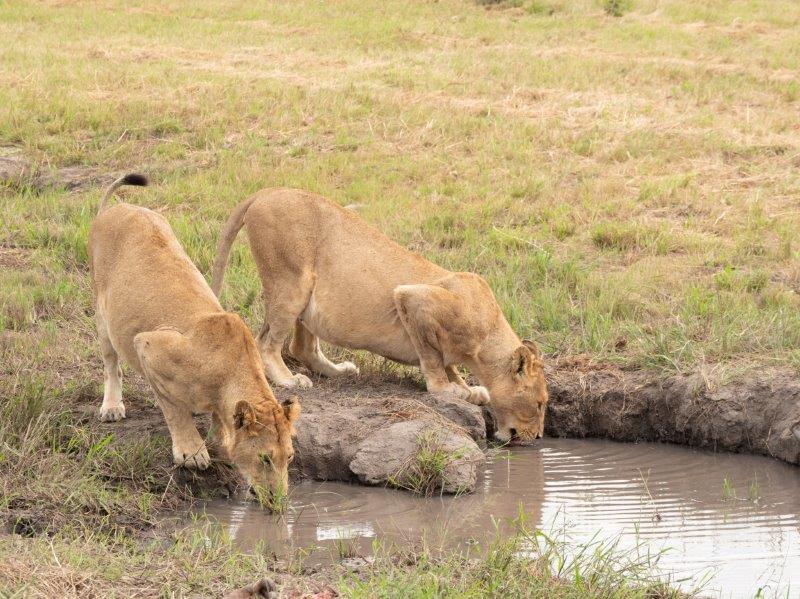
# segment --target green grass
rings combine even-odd
[[[279,514],[285,513],[289,507],[291,499],[290,490],[286,488],[283,484],[278,484],[272,491],[259,487],[255,488],[256,498],[258,504],[272,513]]]
[[[702,363],[735,365],[739,368],[797,364],[789,350],[800,344],[799,253],[793,232],[798,229],[797,84],[792,75],[800,65],[799,9],[795,3],[591,2],[507,3],[489,10],[475,3],[451,0],[430,5],[401,3],[285,6],[278,3],[131,6],[114,3],[59,6],[9,2],[0,7],[0,143],[19,148],[40,166],[91,166],[110,171],[142,170],[153,177],[154,187],[127,197],[163,211],[201,270],[208,272],[219,227],[234,204],[264,185],[291,185],[315,190],[343,203],[363,204],[362,215],[401,242],[449,268],[473,270],[488,278],[513,326],[557,355],[586,352],[628,366],[689,370]],[[23,252],[31,270],[2,267],[0,327],[26,332],[45,322],[79,324],[84,345],[91,334],[85,243],[98,192],[69,193],[11,186],[3,191],[1,244]],[[223,302],[251,319],[257,318],[259,286],[248,250],[239,243],[234,252]],[[691,293],[706,296],[704,311],[686,299]],[[56,42],[63,29],[75,33],[69,45]],[[624,18],[607,19],[608,10],[624,6]]]
[[[99,432],[93,422],[83,422],[64,405],[82,393],[81,389],[65,389],[60,393],[50,392],[39,380],[21,382],[14,395],[6,395],[0,405],[0,453],[2,465],[0,480],[0,513],[12,529],[28,534],[54,533],[77,522],[107,534],[138,531],[153,526],[158,510],[173,509],[181,504],[184,496],[178,484],[168,489],[169,473],[163,462],[169,454],[169,440],[160,437],[141,438],[116,444],[113,435]]]
[[[761,488],[756,475],[750,483],[748,487],[748,493],[747,497],[748,501],[754,503],[758,503],[762,499]]]
[[[754,477],[748,484],[747,493],[746,497],[739,497],[733,482],[730,478],[726,477],[723,479],[722,490],[722,501],[734,501],[732,500],[747,501],[756,504],[762,499],[761,488],[756,474]]]
[[[607,15],[614,17],[621,17],[632,8],[632,2],[629,0],[603,0],[603,8]]]
[[[729,501],[737,499],[736,490],[731,480],[727,477],[723,478],[722,491],[722,497],[723,501]]]
[[[335,564],[324,569],[303,567],[303,549],[279,562],[260,546],[249,552],[239,551],[221,528],[199,521],[186,528],[164,532],[156,539],[137,539],[121,535],[109,536],[90,530],[71,530],[31,539],[0,537],[0,595],[7,597],[54,595],[70,597],[127,595],[168,597],[217,596],[265,577],[275,581],[285,596],[302,596],[326,588],[337,588],[339,596],[358,598],[449,598],[508,597],[539,598],[682,599],[698,595],[695,591],[679,592],[666,585],[656,574],[660,555],[649,553],[644,545],[623,550],[617,542],[593,540],[576,545],[538,531],[529,530],[521,518],[512,537],[492,539],[486,547],[460,550],[432,550],[425,545],[415,549],[375,545],[375,559],[357,572]],[[353,557],[358,553],[346,541],[337,545],[337,561]]]
[[[585,353],[623,366],[661,371],[756,372],[768,366],[800,369],[800,228],[797,112],[800,100],[800,5],[788,0],[721,1],[645,0],[630,2],[544,0],[478,4],[470,0],[358,2],[131,2],[35,3],[12,0],[0,4],[0,157],[21,152],[39,174],[67,167],[92,173],[141,171],[152,177],[152,188],[123,191],[124,198],[164,213],[199,269],[208,274],[220,226],[235,204],[260,187],[288,185],[315,190],[343,204],[362,204],[361,215],[404,245],[451,269],[477,271],[489,281],[510,322],[521,335],[537,340],[549,356]],[[165,470],[154,465],[169,452],[164,439],[110,440],[76,408],[99,404],[102,374],[93,321],[86,241],[101,190],[88,184],[73,191],[45,185],[32,173],[0,187],[0,510],[4,519],[22,515],[33,533],[60,531],[69,522],[97,528],[104,535],[133,534],[184,501]],[[260,285],[246,244],[235,245],[222,302],[258,326]],[[124,392],[143,392],[132,379]]]
[[[554,598],[606,597],[615,599],[676,598],[695,596],[699,591],[680,592],[668,586],[657,575],[660,554],[651,554],[644,544],[623,550],[615,540],[603,541],[595,539],[578,545],[527,527],[524,517],[517,520],[517,533],[508,538],[497,538],[486,546],[474,550],[434,552],[426,548],[397,553],[378,546],[374,565],[358,578],[351,575],[342,577],[339,585],[343,596],[358,598],[471,598],[494,597]]]
[[[109,536],[88,529],[65,531],[50,537],[38,537],[34,539],[5,538],[0,541],[0,595],[4,597],[19,597],[57,595],[64,597],[115,597],[125,595],[156,597],[218,596],[251,582],[253,576],[269,574],[279,566],[264,552],[242,553],[234,549],[230,540],[218,528],[198,522],[194,527],[164,533],[156,539],[137,539],[119,535]]]
[[[459,450],[453,451],[445,448],[434,433],[422,433],[418,440],[416,453],[391,476],[388,481],[390,486],[406,490],[418,495],[429,497],[437,492],[442,493],[444,488],[448,487],[448,467],[452,464],[463,458],[466,452]]]

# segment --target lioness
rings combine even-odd
[[[165,219],[154,211],[124,203],[105,208],[108,198],[122,185],[147,185],[147,181],[142,175],[126,175],[111,185],[102,200],[89,234],[88,251],[95,299],[98,336],[104,364],[104,398],[98,415],[102,421],[116,421],[126,417],[121,391],[120,358],[145,377],[153,388],[171,434],[174,463],[202,470],[210,463],[208,451],[194,424],[192,412],[211,412],[222,450],[242,474],[255,495],[287,485],[287,466],[293,455],[291,435],[300,411],[300,404],[291,400],[280,407],[265,379],[254,338],[239,316],[224,311],[199,271],[188,258]]]
[[[430,392],[459,398],[479,405],[487,402],[496,419],[496,437],[502,441],[529,441],[543,434],[543,423],[548,396],[541,355],[533,342],[520,340],[505,319],[486,281],[473,273],[453,273],[400,246],[351,212],[315,194],[293,189],[264,189],[237,206],[223,229],[213,270],[212,289],[219,295],[231,245],[241,227],[246,226],[251,247],[262,281],[267,316],[258,339],[267,376],[276,384],[288,387],[311,387],[308,377],[290,372],[281,356],[282,343],[294,325],[291,353],[312,370],[329,377],[359,371],[351,362],[333,363],[321,352],[318,337],[338,346],[368,350],[398,362],[420,366]],[[484,386],[468,387],[455,367],[465,363]]]

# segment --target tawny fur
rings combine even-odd
[[[294,326],[294,335],[290,349],[294,356],[315,372],[328,376],[358,372],[352,363],[333,364],[320,352],[319,339],[347,348],[368,350],[402,363],[420,366],[430,392],[455,397],[478,404],[489,402],[497,422],[497,437],[505,441],[515,437],[526,441],[541,435],[548,396],[540,353],[533,343],[521,341],[510,327],[484,279],[472,273],[452,273],[395,243],[353,213],[317,195],[294,189],[265,189],[238,205],[223,229],[213,270],[213,290],[219,294],[231,245],[242,225],[246,228],[263,287],[267,318],[258,339],[267,376],[276,384],[289,387],[310,387],[311,381],[302,374],[292,374],[281,359],[282,344]],[[458,364],[466,364],[484,386],[468,387],[456,370]]]
[[[104,400],[99,413],[101,420],[116,421],[126,417],[122,399],[120,359],[147,379],[154,391],[171,433],[174,463],[200,469],[207,467],[211,458],[193,422],[192,413],[211,412],[222,452],[233,461],[251,485],[267,489],[286,484],[288,463],[292,454],[292,423],[299,415],[299,404],[293,402],[282,407],[278,404],[264,376],[256,344],[248,328],[238,316],[224,311],[201,274],[188,258],[165,219],[154,211],[124,203],[105,208],[106,200],[120,184],[146,184],[146,180],[128,176],[112,184],[91,227],[88,246],[99,340],[105,368]]]

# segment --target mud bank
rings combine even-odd
[[[295,459],[289,472],[293,480],[307,479],[341,481],[377,485],[389,484],[415,491],[469,492],[474,489],[484,454],[480,446],[485,444],[486,425],[479,408],[470,404],[435,399],[410,380],[378,380],[366,375],[363,379],[328,380],[315,377],[313,389],[301,391],[273,389],[279,401],[295,395],[301,400],[302,412],[294,442]],[[114,434],[114,445],[158,438],[164,457],[159,475],[166,485],[184,486],[192,496],[208,498],[230,496],[241,492],[238,477],[230,465],[218,459],[213,437],[209,437],[210,419],[209,415],[198,415],[194,419],[200,433],[207,441],[213,459],[210,469],[200,472],[171,466],[169,433],[160,410],[151,401],[151,392],[144,381],[134,376],[125,399],[127,419],[119,422],[95,424],[104,434]],[[94,422],[100,397],[87,397],[78,408],[81,420]],[[420,463],[419,455],[427,455],[433,464]],[[426,489],[416,489],[423,482]]]
[[[762,371],[717,387],[710,386],[700,374],[678,375],[663,377],[640,371],[625,371],[604,366],[589,366],[574,359],[574,364],[562,363],[549,372],[550,406],[546,421],[546,435],[561,437],[596,437],[622,441],[660,441],[728,451],[767,455],[795,464],[800,463],[800,377],[788,371]]]
[[[795,464],[800,463],[800,379],[791,373],[777,371],[711,388],[699,374],[662,377],[643,371],[625,371],[605,366],[593,366],[574,359],[560,362],[548,372],[551,399],[546,422],[546,435],[557,437],[595,437],[627,442],[658,441],[729,451],[768,455]],[[475,486],[487,437],[492,435],[491,418],[485,420],[479,408],[466,403],[437,400],[411,379],[385,379],[366,374],[358,379],[329,380],[315,377],[313,389],[296,392],[274,389],[279,400],[295,395],[300,398],[303,410],[297,429],[292,477],[380,485],[389,483],[408,488],[414,486],[400,475],[413,468],[422,449],[450,456],[436,476],[439,489],[449,492],[471,491]],[[125,443],[127,439],[163,436],[165,483],[187,486],[192,496],[219,497],[237,493],[236,476],[230,466],[216,459],[209,471],[198,473],[170,466],[169,435],[159,409],[150,402],[150,392],[142,381],[126,399],[128,418],[120,423],[97,423],[101,429],[114,433],[116,443]],[[86,419],[93,418],[98,402],[96,398],[80,407]],[[195,418],[202,435],[208,428],[208,417]]]

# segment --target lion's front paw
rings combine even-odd
[[[298,373],[289,378],[279,382],[276,384],[285,388],[304,389],[309,389],[314,385],[308,376]]]
[[[465,399],[470,403],[480,406],[488,404],[490,401],[490,396],[488,391],[485,387],[481,386],[473,386],[469,388],[469,396]]]
[[[467,401],[470,396],[470,390],[454,383],[450,383],[450,384],[442,388],[432,392],[435,396],[449,401],[458,400],[462,400]]]
[[[125,406],[121,402],[119,404],[111,406],[101,406],[98,416],[99,420],[105,422],[113,422],[121,420],[126,417]]]
[[[191,469],[204,470],[209,466],[211,460],[207,448],[203,445],[197,450],[193,452],[182,450],[184,449],[173,447],[173,453],[174,463],[179,466],[184,466]]]
[[[349,361],[345,361],[337,364],[337,369],[340,375],[360,375],[360,369],[353,363]]]

